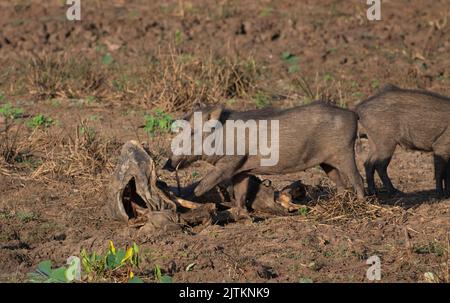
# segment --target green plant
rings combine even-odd
[[[159,265],[155,265],[154,271],[154,275],[155,279],[156,280],[161,283],[172,283],[172,277],[166,275],[162,275],[162,273]]]
[[[81,263],[88,280],[92,280],[102,278],[114,277],[122,279],[126,278],[128,282],[137,283],[140,279],[133,274],[133,269],[139,267],[139,248],[135,243],[130,247],[126,249],[116,249],[113,242],[109,240],[109,247],[107,252],[99,255],[94,252],[90,254],[85,250],[83,249],[81,253]]]
[[[331,74],[327,73],[328,74],[325,74],[323,78],[325,82],[332,82],[334,78]]]
[[[144,116],[145,121],[144,130],[148,133],[152,135],[158,132],[169,132],[171,127],[171,124],[173,120],[171,116],[160,109],[155,109],[152,114]]]
[[[11,103],[7,103],[1,106],[0,107],[0,115],[4,116],[5,118],[12,119],[16,119],[22,116],[24,112],[23,108],[13,107]]]
[[[413,249],[414,253],[419,254],[434,254],[439,257],[440,257],[444,256],[445,252],[445,248],[438,242],[432,241],[434,242],[429,242],[428,244],[420,246],[414,246]]]
[[[258,93],[257,95],[253,97],[253,100],[257,107],[259,108],[263,108],[269,105],[270,103],[269,99],[268,98],[265,94],[261,93]]]
[[[308,207],[305,206],[298,209],[298,214],[302,216],[306,216],[309,212],[309,211]]]
[[[86,98],[87,105],[88,104],[90,105],[98,101],[98,98],[97,97],[92,95],[88,95]]]
[[[371,82],[371,87],[374,89],[378,89],[380,86],[380,81],[377,79],[373,79]]]
[[[176,46],[177,45],[181,44],[183,42],[184,38],[183,34],[180,30],[176,30],[174,36]]]
[[[260,15],[262,17],[266,17],[271,15],[273,11],[273,8],[271,7],[265,7],[261,10]]]
[[[134,275],[133,269],[139,268],[139,248],[135,243],[126,249],[116,249],[112,241],[110,241],[108,251],[103,254],[89,253],[84,249],[80,253],[81,258],[74,256],[70,257],[67,262],[67,266],[63,266],[58,268],[52,269],[52,263],[49,259],[38,264],[36,271],[29,273],[28,278],[30,282],[53,283],[51,282],[66,283],[78,280],[83,281],[89,281],[110,280],[131,283],[143,283],[142,279]]]
[[[49,260],[43,261],[38,264],[36,271],[29,273],[28,276],[29,282],[38,283],[67,283],[75,281],[77,277],[77,271],[79,268],[79,258],[74,258],[67,267],[65,266],[53,269],[52,266],[52,262]]]
[[[20,211],[16,213],[18,219],[24,223],[27,223],[37,219],[37,215],[35,213],[31,212],[24,211]]]
[[[110,53],[107,53],[103,55],[102,60],[102,64],[107,66],[111,65],[114,61],[114,59]]]
[[[291,53],[286,51],[281,54],[281,58],[288,68],[288,73],[295,73],[299,71],[300,69],[298,64],[299,58]]]
[[[52,118],[44,116],[43,114],[39,114],[34,117],[30,119],[27,123],[27,124],[29,127],[34,129],[40,127],[49,127],[55,123],[55,122]]]

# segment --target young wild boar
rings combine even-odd
[[[368,158],[365,163],[366,176],[369,190],[369,194],[375,194],[374,174],[376,170],[386,189],[392,194],[397,191],[392,184],[387,172],[387,168],[397,145],[408,149],[429,152],[433,152],[434,156],[436,189],[438,195],[444,195],[444,188],[448,196],[450,192],[449,183],[450,167],[449,163],[450,151],[450,98],[426,91],[411,90],[401,89],[392,85],[387,85],[376,95],[358,104],[356,110],[360,122],[366,131],[369,140],[370,150]]]
[[[264,175],[292,173],[302,171],[315,166],[320,165],[340,191],[345,187],[342,177],[347,177],[360,199],[364,197],[364,183],[356,167],[354,146],[357,132],[357,117],[354,112],[319,102],[315,102],[309,105],[296,107],[288,109],[265,109],[242,112],[233,111],[219,106],[202,108],[193,111],[202,117],[202,122],[214,120],[221,122],[225,145],[233,145],[235,154],[213,155],[200,154],[194,155],[172,155],[165,165],[166,169],[182,168],[195,161],[202,160],[209,162],[215,166],[199,183],[193,193],[199,197],[223,181],[231,181],[236,189],[242,193],[242,189],[247,187],[249,180],[249,174],[259,174]],[[249,146],[256,143],[259,134],[249,132],[248,128],[242,129],[228,130],[228,126],[242,122],[247,126],[253,121],[259,126],[264,121],[268,121],[267,126],[270,137],[272,151],[278,157],[277,161],[268,165],[263,165],[263,161],[267,154],[263,154],[260,148],[256,154],[249,153]],[[236,153],[236,144],[245,140],[246,148],[244,154]],[[245,208],[245,195],[239,194],[239,198],[235,196],[237,207]],[[193,113],[184,118],[194,130]],[[272,133],[274,127],[272,121],[278,121],[278,133]],[[190,139],[193,143],[196,131],[192,131]],[[239,133],[246,137],[238,139]],[[201,136],[205,139],[206,133],[202,132]],[[232,140],[233,144],[229,143],[230,133]],[[278,147],[276,151],[272,149]]]

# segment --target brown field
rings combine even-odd
[[[450,96],[450,1],[395,0],[383,1],[381,22],[367,21],[365,1],[314,0],[250,1],[218,0],[166,1],[82,1],[82,22],[66,21],[64,1],[0,1],[0,114],[0,181],[0,282],[24,281],[40,261],[49,259],[61,266],[70,255],[78,255],[82,249],[99,252],[107,248],[109,239],[121,248],[135,241],[141,248],[141,267],[135,274],[149,282],[155,281],[153,270],[157,265],[176,282],[297,282],[309,279],[315,282],[366,282],[367,258],[378,254],[382,263],[382,282],[423,282],[427,273],[433,273],[436,281],[449,282],[450,199],[436,199],[432,155],[398,149],[389,168],[393,183],[406,194],[395,198],[380,196],[378,201],[354,212],[341,208],[337,197],[311,202],[309,214],[267,218],[253,222],[197,227],[194,233],[172,233],[144,234],[110,219],[106,213],[106,188],[122,143],[132,139],[147,142],[157,158],[166,156],[169,150],[170,134],[150,135],[143,127],[146,115],[158,107],[175,118],[190,109],[194,102],[221,103],[236,109],[249,109],[266,106],[289,107],[325,97],[340,106],[350,107],[372,94],[383,84],[392,83],[407,88],[425,88]],[[303,173],[270,177],[278,189],[298,179],[312,188],[333,188],[321,169],[314,168]],[[208,171],[208,164],[197,163],[179,174],[184,185],[198,179]],[[367,152],[367,142],[362,138],[362,149],[357,158],[360,171]],[[161,178],[175,185],[173,173],[161,172]]]

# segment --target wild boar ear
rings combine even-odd
[[[221,119],[222,113],[224,109],[223,105],[217,105],[219,106],[215,106],[209,113],[208,121],[209,120],[214,120],[221,121]]]

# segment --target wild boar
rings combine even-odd
[[[354,112],[321,102],[314,102],[308,105],[286,109],[276,109],[270,108],[241,112],[230,110],[220,106],[194,109],[194,113],[185,117],[191,128],[195,129],[193,116],[195,112],[201,114],[202,121],[219,121],[222,128],[225,148],[232,144],[235,154],[211,155],[200,154],[194,155],[191,151],[190,155],[171,155],[164,168],[172,170],[177,167],[182,168],[195,161],[202,160],[209,162],[215,166],[199,183],[193,192],[197,197],[202,195],[220,183],[230,180],[239,193],[244,188],[248,188],[249,174],[269,175],[295,173],[319,165],[340,190],[344,189],[345,177],[349,180],[354,190],[360,198],[364,198],[364,185],[363,180],[356,166],[354,149],[357,132],[357,117]],[[237,128],[230,130],[229,126],[242,121],[248,127],[252,121],[261,126],[263,121],[272,121],[267,126],[267,132],[271,134],[271,147],[277,146],[278,161],[272,165],[263,165],[264,156],[259,148],[255,154],[249,153],[250,146],[255,146],[259,135],[262,130],[258,128],[258,133],[251,133],[250,127],[242,129]],[[241,208],[245,207],[245,195],[240,194],[236,197],[236,205]],[[236,145],[244,141],[246,148],[243,154],[236,153]],[[197,131],[192,131],[190,140],[194,142]],[[272,132],[274,128],[273,124],[277,126],[277,133]],[[207,134],[203,131],[202,135],[204,140]],[[237,138],[238,133],[246,137]]]
[[[407,149],[434,153],[434,158],[436,189],[438,195],[443,197],[445,188],[446,195],[450,194],[448,172],[450,152],[450,98],[428,91],[402,89],[392,85],[387,85],[380,92],[357,105],[356,110],[361,124],[368,135],[370,151],[365,164],[365,169],[369,194],[375,194],[376,190],[374,176],[376,170],[384,186],[391,195],[399,191],[393,185],[388,175],[387,169],[397,145],[401,146]]]

